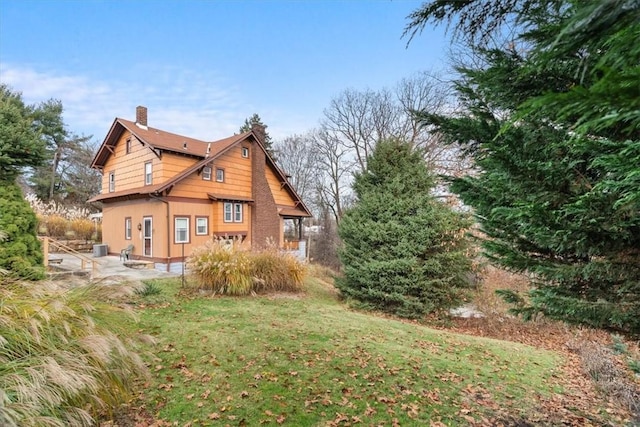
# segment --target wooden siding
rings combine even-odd
[[[144,163],[152,161],[153,180],[153,184],[159,183],[158,179],[160,179],[159,170],[160,161],[157,157],[147,146],[143,146],[135,137],[132,137],[130,132],[124,131],[114,148],[114,153],[110,155],[106,162],[103,170],[102,183],[102,194],[109,194],[109,172],[115,172],[115,192],[145,186]],[[131,137],[131,150],[127,155],[126,151],[126,140]]]
[[[220,194],[245,198],[251,198],[252,194],[251,183],[251,160],[241,157],[241,146],[236,146],[226,153],[212,162],[212,173],[211,180],[203,180],[202,175],[195,172],[177,184],[170,194],[170,196],[196,198],[208,198],[207,193]],[[216,168],[224,169],[224,182],[216,182]]]
[[[248,239],[250,237],[251,225],[251,206],[247,203],[242,203],[243,209],[243,222],[224,222],[224,201],[218,201],[213,203],[214,216],[213,214],[214,222],[214,226],[213,231],[216,233],[227,233],[230,237],[239,233],[246,234]]]
[[[185,245],[185,256],[189,256],[193,248],[204,245],[207,240],[211,237],[213,229],[212,207],[213,203],[191,203],[187,201],[179,201],[181,202],[170,201],[170,234],[169,238],[170,246],[170,254],[171,258],[182,257],[182,244],[175,242],[175,217],[185,217],[189,218],[189,243]],[[207,217],[209,222],[208,235],[196,235],[196,217]],[[166,236],[166,228],[164,233]]]
[[[129,131],[124,131],[114,148],[114,152],[106,161],[102,178],[102,194],[109,194],[109,172],[115,172],[115,191],[122,191],[145,186],[145,163],[152,162],[152,184],[162,184],[195,163],[198,159],[165,152],[162,153],[162,159],[158,158],[154,152],[146,145],[142,145]],[[131,138],[131,151],[126,154],[126,142],[127,138]]]
[[[270,167],[266,167],[265,170],[267,181],[272,193],[276,204],[284,206],[288,206],[293,207],[296,205],[294,199],[287,189],[282,187],[280,179],[276,175],[275,173]]]
[[[134,244],[133,256],[142,257],[143,249],[142,231],[138,230],[137,226],[143,222],[143,217],[152,216],[152,256],[157,257],[166,257],[166,244],[164,238],[166,234],[166,205],[158,200],[149,199],[105,204],[103,205],[102,242],[108,245],[109,253],[117,254],[130,244]],[[131,240],[125,240],[125,217],[130,217],[132,222]]]

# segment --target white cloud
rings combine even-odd
[[[70,131],[77,134],[93,135],[93,140],[101,143],[116,116],[134,121],[136,105],[147,106],[149,126],[204,140],[215,140],[235,134],[246,118],[257,112],[268,126],[271,137],[277,140],[295,133],[302,133],[314,126],[318,118],[304,117],[303,111],[295,111],[300,106],[290,105],[278,105],[275,99],[266,106],[255,104],[255,99],[243,92],[242,88],[213,72],[196,72],[173,67],[162,67],[140,64],[130,68],[126,76],[120,75],[120,80],[96,79],[86,75],[37,70],[33,67],[2,63],[0,67],[0,82],[9,85],[13,90],[21,92],[26,103],[37,104],[52,98],[61,100],[64,108],[64,119]]]
[[[36,104],[52,98],[61,100],[64,108],[64,119],[70,131],[78,134],[93,135],[95,140],[102,141],[115,117],[135,120],[135,106],[144,104],[149,110],[149,126],[205,140],[213,140],[226,137],[236,132],[247,116],[245,105],[246,101],[238,89],[229,84],[225,85],[221,78],[214,75],[205,75],[175,68],[153,68],[153,72],[131,72],[135,75],[153,77],[132,79],[125,81],[97,81],[82,75],[68,75],[52,72],[43,72],[29,67],[4,64],[0,67],[0,81],[10,86],[13,90],[22,92],[23,98],[28,104]]]

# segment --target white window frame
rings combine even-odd
[[[208,235],[208,217],[196,217],[196,225],[195,234],[198,235]],[[202,232],[201,229],[203,226],[204,230]]]
[[[243,221],[243,204],[241,203],[234,203],[234,222],[242,223]]]
[[[233,222],[233,203],[229,202],[224,202],[223,207],[223,219],[225,223],[229,223]]]
[[[219,182],[224,182],[224,169],[216,168],[216,181]]]
[[[241,149],[242,157],[245,158],[249,158],[249,148],[247,147],[242,147]]]
[[[210,181],[212,176],[212,167],[210,166],[205,166],[202,171],[202,179]]]
[[[145,176],[145,185],[151,185],[153,180],[152,176],[153,170],[152,166],[152,162],[145,162],[144,170]]]
[[[132,218],[130,217],[126,217],[125,220],[125,240],[131,240],[132,238]]]
[[[174,219],[174,242],[177,244],[185,243],[189,243],[189,217],[182,217],[176,216]],[[180,222],[185,221],[186,223],[186,229],[178,226],[179,220]],[[180,240],[179,236],[179,232],[185,231],[185,238]]]
[[[115,192],[115,172],[113,171],[111,172],[109,172],[108,182],[109,192]]]

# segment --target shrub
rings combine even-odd
[[[36,280],[44,277],[43,255],[41,249],[40,243],[37,238],[37,221],[35,215],[25,200],[19,187],[14,182],[0,181],[0,228],[5,234],[5,238],[0,240],[0,269],[8,270],[13,276]]]
[[[145,297],[154,295],[158,295],[162,292],[161,289],[155,282],[151,281],[147,281],[146,283],[145,281],[142,288],[135,289],[135,293],[140,296]]]
[[[251,264],[252,275],[254,279],[254,291],[281,291],[296,292],[301,290],[306,270],[305,266],[292,255],[278,251],[276,248],[270,248],[260,252],[252,253],[250,258]]]
[[[75,233],[76,239],[91,240],[92,235],[95,231],[95,224],[90,219],[82,218],[77,218],[71,221],[71,230]]]
[[[51,215],[46,218],[47,235],[51,237],[60,239],[65,238],[70,225],[68,220],[61,216],[57,215]]]
[[[391,140],[379,142],[367,160],[367,169],[355,175],[353,186],[357,201],[345,213],[339,225],[339,235],[343,243],[339,253],[343,266],[343,276],[337,278],[336,285],[343,297],[363,308],[379,310],[406,318],[421,318],[430,313],[455,307],[462,302],[472,274],[472,263],[468,256],[469,242],[464,233],[472,225],[469,218],[441,202],[432,194],[437,180],[426,164],[422,153],[407,142]]]
[[[195,249],[188,261],[188,267],[192,273],[198,280],[200,289],[212,291],[216,293],[228,295],[248,295],[252,290],[252,284],[251,267],[248,253],[242,249],[237,242],[227,243],[223,241],[213,240],[208,242],[202,247]]]
[[[221,294],[234,295],[247,295],[253,292],[270,291],[282,291],[295,292],[301,290],[306,270],[306,266],[290,254],[282,253],[276,248],[269,248],[263,251],[254,253],[243,250],[237,242],[231,244],[221,241],[209,241],[205,246],[195,249],[188,261],[188,267],[197,280],[196,288]]]
[[[50,288],[51,285],[42,282],[26,286],[15,282],[11,283],[5,278],[0,285],[0,426],[83,426],[96,424],[94,418],[99,412],[113,408],[126,400],[136,378],[145,371],[144,364],[122,339],[122,330],[113,330],[127,320],[121,311],[103,300],[112,287],[85,286],[66,291]]]

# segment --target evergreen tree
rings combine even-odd
[[[447,2],[439,0],[426,5],[416,14],[410,28],[417,29],[427,21],[458,20],[455,28],[477,36],[479,41],[491,39],[509,15],[514,15],[519,36],[506,47],[491,48],[481,43],[471,47],[483,66],[461,67],[457,90],[467,111],[457,117],[422,114],[424,122],[435,126],[449,141],[462,143],[480,170],[479,174],[455,180],[452,187],[475,211],[487,236],[483,244],[488,257],[501,266],[530,274],[533,287],[527,300],[512,293],[503,293],[509,300],[518,304],[518,312],[530,317],[538,313],[567,321],[640,333],[640,113],[640,12],[640,2],[629,0],[592,2],[500,0],[512,7],[504,9],[483,8],[488,2],[458,2],[455,8],[447,8]]]
[[[261,126],[265,129],[264,136],[264,144],[265,148],[269,153],[269,154],[273,155],[272,146],[272,141],[270,136],[266,130],[267,126],[263,123],[260,117],[256,112],[249,118],[245,119],[244,124],[240,128],[240,133],[247,132],[252,130],[253,125],[257,125]]]
[[[50,100],[40,104],[34,111],[34,122],[46,144],[46,158],[42,165],[34,168],[34,172],[29,179],[32,189],[40,199],[46,201],[51,200],[82,205],[89,198],[98,193],[100,182],[100,176],[98,172],[90,168],[93,151],[88,145],[90,137],[78,136],[68,131],[62,117],[63,109],[62,103],[58,100]]]
[[[13,181],[22,171],[24,167],[40,165],[45,157],[45,144],[38,131],[34,121],[34,108],[25,105],[20,94],[10,90],[8,86],[1,84],[0,89],[0,180]]]
[[[4,232],[0,243],[0,269],[6,270],[13,276],[33,280],[44,278],[43,256],[40,244],[37,238],[37,220],[35,215],[15,181],[0,180],[0,231]]]
[[[436,181],[426,166],[422,153],[407,143],[394,140],[380,141],[367,161],[367,169],[355,176],[354,188],[357,198],[355,205],[345,213],[339,227],[339,234],[343,242],[340,253],[344,275],[335,282],[343,296],[360,302],[363,307],[383,311],[410,318],[419,318],[431,312],[452,307],[460,302],[463,288],[467,287],[471,266],[467,253],[465,230],[471,224],[467,218],[439,201],[431,194]]]

